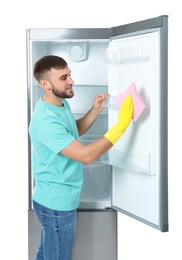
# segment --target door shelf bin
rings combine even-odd
[[[151,175],[155,175],[155,173],[151,171],[150,162],[150,154],[132,154],[123,152],[118,150],[114,148],[113,148],[108,152],[104,154],[104,155],[100,157],[102,163],[107,164],[118,167],[131,172],[135,172],[147,174]]]
[[[116,49],[107,49],[103,54],[103,59],[105,62],[109,64],[116,63],[130,62],[139,61],[149,60],[150,58],[150,50],[149,46],[145,45],[140,45],[136,46],[133,46]]]

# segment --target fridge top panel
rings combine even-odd
[[[31,28],[27,30],[29,40],[39,40],[41,41],[46,40],[50,40],[54,41],[59,40],[77,40],[90,39],[88,40],[95,39],[110,39],[110,28]]]
[[[158,17],[145,20],[120,26],[114,27],[111,28],[111,37],[120,36],[120,35],[132,33],[133,35],[135,32],[139,32],[158,28],[163,27],[166,22],[168,18],[168,16],[167,15],[163,15]]]

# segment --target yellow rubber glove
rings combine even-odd
[[[129,94],[125,99],[119,111],[118,116],[118,123],[105,133],[104,137],[108,139],[114,145],[123,134],[129,125],[133,114],[134,104],[132,101],[132,98]]]

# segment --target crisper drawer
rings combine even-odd
[[[111,166],[109,165],[104,164],[99,161],[95,161],[92,165],[84,165],[83,169],[84,169],[83,175],[84,177],[82,190],[81,195],[80,204],[79,208],[96,209],[94,208],[104,209],[111,206]]]

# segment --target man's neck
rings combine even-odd
[[[62,107],[63,105],[63,99],[62,98],[54,97],[50,97],[45,94],[44,94],[42,98],[42,101],[46,102],[55,106],[57,106]]]

